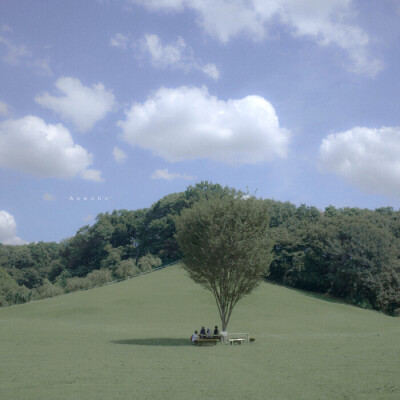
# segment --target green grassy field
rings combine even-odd
[[[203,325],[212,327],[220,322],[212,295],[190,281],[178,265],[158,272],[113,285],[27,304],[0,309],[0,398],[9,400],[152,399],[219,399],[358,399],[400,399],[400,320],[377,313],[322,299],[308,294],[266,283],[261,284],[253,294],[242,300],[234,311],[229,328],[229,332],[248,332],[257,339],[254,343],[237,346],[222,345],[202,347],[192,346],[189,340],[193,330]]]

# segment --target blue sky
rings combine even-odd
[[[58,241],[71,236],[83,225],[92,223],[97,213],[121,209],[136,209],[148,207],[163,196],[204,180],[248,191],[260,197],[316,206],[322,210],[327,206],[373,208],[384,206],[400,207],[400,1],[394,0],[124,0],[1,0],[0,6],[0,243],[16,244],[37,241]]]

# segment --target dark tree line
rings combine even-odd
[[[314,207],[302,206],[270,200],[263,200],[268,206],[271,232],[273,239],[272,261],[265,278],[285,285],[327,294],[344,299],[351,303],[389,313],[400,307],[400,212],[389,207],[372,210],[352,208],[337,209],[331,206],[322,211]],[[34,243],[20,246],[0,245],[0,304],[5,305],[53,295],[117,278],[122,278],[163,263],[171,262],[181,258],[176,239],[175,217],[198,201],[227,195],[240,196],[244,194],[233,189],[202,181],[183,192],[167,195],[148,208],[139,210],[118,210],[98,215],[94,224],[84,226],[72,237],[57,243]]]
[[[116,210],[110,213],[100,213],[92,226],[86,225],[79,229],[75,235],[58,243],[34,243],[20,246],[0,245],[0,305],[6,305],[25,302],[33,298],[40,298],[93,286],[118,278],[123,278],[179,259],[178,246],[175,239],[175,228],[173,217],[200,200],[229,193],[236,194],[235,190],[204,182],[191,186],[184,192],[167,195],[147,209],[135,210]]]
[[[288,204],[275,204],[277,218],[275,233],[274,259],[270,266],[268,279],[290,286],[322,293],[343,299],[353,304],[382,311],[391,314],[400,306],[400,248],[399,231],[400,213],[390,208],[384,208],[373,211],[352,208],[336,209],[331,206],[320,212],[316,208],[303,206],[296,208]]]

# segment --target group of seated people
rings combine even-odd
[[[200,331],[200,333],[196,330],[192,336],[191,338],[192,342],[194,342],[198,339],[205,339],[209,338],[216,339],[220,339],[220,335],[219,331],[218,326],[215,326],[213,333],[212,330],[209,328],[206,330],[204,326],[203,326]]]

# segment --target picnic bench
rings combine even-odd
[[[206,345],[216,345],[219,341],[220,343],[220,337],[216,337],[197,338],[194,342],[196,345],[201,345],[199,346]]]
[[[248,333],[233,333],[221,332],[221,341],[224,343],[228,343],[232,345],[235,344],[241,344],[244,342],[248,343],[250,342],[250,338]]]

